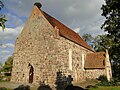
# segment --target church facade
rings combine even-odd
[[[97,78],[101,75],[106,75],[108,79],[112,78],[111,67],[109,60],[109,55],[107,51],[105,52],[94,52],[80,36],[72,30],[45,12],[41,10],[37,3],[34,7],[30,17],[29,18],[21,33],[16,40],[14,53],[14,57],[13,64],[11,81],[13,82],[24,83],[33,83],[45,82],[45,83],[50,85],[51,86],[55,85],[57,74],[57,72],[61,71],[66,78],[70,74],[73,78],[73,82],[76,83],[82,81],[83,81],[87,78],[93,79]]]

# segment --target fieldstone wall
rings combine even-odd
[[[59,62],[60,66],[59,68],[66,76],[68,75],[72,75],[73,79],[74,84],[75,83],[79,81],[83,81],[85,79],[84,76],[84,68],[82,68],[82,55],[83,53],[85,57],[88,53],[90,53],[92,52],[84,48],[79,45],[75,44],[74,42],[70,41],[69,40],[64,38],[65,37],[59,37],[59,39],[56,39],[56,40],[58,44],[58,50],[57,55],[58,53],[57,60],[61,61]],[[69,52],[70,48],[72,51],[72,70],[69,69]]]
[[[91,79],[95,79],[99,77],[101,75],[105,75],[106,77],[106,70],[104,69],[89,69],[91,70],[87,69],[89,70],[85,70],[85,73],[84,71],[85,78]]]
[[[12,82],[29,83],[29,79],[30,65],[32,66],[34,70],[33,73],[34,73],[33,78],[33,84],[36,83],[43,82],[43,81],[51,86],[55,86],[56,79],[57,75],[58,70],[59,71],[63,72],[63,76],[72,75],[73,79],[74,82],[81,81],[85,79],[84,74],[84,70],[82,67],[82,55],[83,53],[85,57],[88,53],[92,53],[92,52],[71,41],[65,38],[60,36],[57,38],[54,37],[54,29],[43,16],[35,16],[35,18],[31,19],[29,19],[24,28],[22,32],[19,36],[16,41],[14,55],[13,67],[12,72],[12,78],[11,80]],[[71,55],[72,61],[72,70],[69,69],[69,51],[71,49],[72,57]]]
[[[16,41],[15,49],[14,54],[14,59],[12,73],[12,77],[11,81],[15,82],[28,83],[29,81],[29,69],[30,71],[29,63],[34,68],[34,72],[33,83],[40,82],[44,81],[52,83],[50,82],[54,81],[50,79],[54,79],[53,77],[57,74],[52,72],[56,72],[58,61],[54,61],[56,60],[56,55],[55,50],[57,49],[56,46],[57,46],[52,34],[53,34],[52,29],[53,29],[44,18],[44,17],[40,16],[42,17],[35,18],[37,19],[29,20],[28,22],[24,28],[22,32]],[[54,65],[53,66],[53,61],[56,64]],[[49,78],[49,81],[47,76],[51,76]]]

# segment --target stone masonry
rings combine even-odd
[[[55,33],[55,27],[52,26],[47,20],[42,13],[40,9],[36,6],[35,5],[31,15],[21,33],[16,40],[15,47],[13,64],[12,75],[11,81],[13,82],[26,83],[31,83],[35,84],[43,81],[51,86],[55,86],[56,76],[58,71],[61,71],[65,76],[72,75],[74,83],[85,80],[85,79],[89,77],[90,72],[91,72],[95,75],[93,77],[97,78],[98,74],[95,74],[95,72],[106,75],[105,69],[101,70],[100,69],[88,71],[85,71],[84,66],[84,60],[87,54],[90,53],[94,53],[93,51],[81,46],[74,42],[63,37],[58,34],[56,38]],[[31,71],[33,79],[31,82],[30,81],[30,70],[33,70]]]

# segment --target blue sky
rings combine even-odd
[[[88,33],[94,36],[99,35],[97,34],[101,34],[105,33],[100,29],[100,25],[104,22],[104,17],[101,16],[102,11],[100,9],[102,5],[103,3],[104,5],[104,0],[2,0],[5,6],[0,12],[5,14],[8,20],[8,21],[6,24],[6,28],[4,33],[0,27],[0,62],[4,63],[7,59],[7,58],[13,54],[14,50],[14,45],[16,38],[20,33],[26,22],[28,18],[29,17],[35,2],[39,1],[40,2],[42,3],[42,10],[46,11],[46,12],[60,21],[81,35],[83,35],[83,33]]]

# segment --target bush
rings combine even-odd
[[[120,84],[116,83],[118,82],[111,81],[109,82],[101,82],[95,85],[100,86],[119,86]]]
[[[120,84],[119,84],[114,80],[108,81],[106,76],[105,75],[101,75],[98,79],[100,82],[97,84],[95,85],[100,86],[116,86],[120,85]]]
[[[107,77],[104,75],[100,75],[98,79],[96,79],[102,82],[108,82]]]

